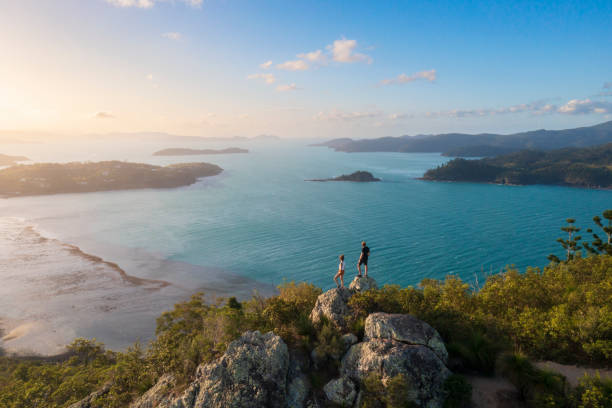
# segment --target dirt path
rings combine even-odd
[[[565,365],[549,361],[545,361],[541,362],[535,362],[534,365],[539,368],[555,372],[565,376],[572,387],[577,386],[581,378],[584,377],[585,373],[591,376],[595,376],[598,372],[602,379],[603,378],[612,379],[612,370],[580,367],[575,365]]]

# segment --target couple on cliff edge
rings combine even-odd
[[[361,265],[364,265],[364,276],[367,277],[368,275],[368,259],[370,254],[370,250],[367,246],[365,241],[361,242],[362,248],[357,267],[358,273],[357,277],[362,277]],[[338,271],[334,277],[334,281],[335,281],[338,288],[344,287],[344,279],[345,265],[344,256],[343,254],[339,256],[340,262],[338,267]],[[340,283],[338,282],[338,278],[340,278]]]

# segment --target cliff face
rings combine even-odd
[[[356,277],[350,289],[343,288],[333,289],[320,295],[310,317],[316,326],[330,320],[343,334],[344,351],[331,357],[336,362],[319,359],[315,348],[310,358],[302,356],[298,350],[290,350],[284,341],[273,333],[247,332],[230,344],[224,355],[214,362],[200,366],[194,379],[183,392],[176,393],[174,377],[164,375],[156,385],[131,405],[131,408],[219,408],[232,407],[239,408],[276,407],[280,408],[323,407],[335,404],[346,407],[361,407],[366,397],[365,385],[370,375],[378,375],[383,384],[401,377],[408,401],[419,406],[431,408],[441,407],[445,397],[442,385],[451,373],[446,366],[448,354],[440,336],[430,325],[410,315],[376,313],[369,316],[365,323],[365,334],[361,342],[345,325],[351,310],[348,304],[350,297],[362,287],[376,287],[376,282],[369,277],[361,284]],[[311,385],[306,373],[327,364],[328,370],[339,364],[336,378],[332,378],[323,387],[322,392]]]

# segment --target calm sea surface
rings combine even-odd
[[[591,226],[591,217],[612,206],[612,192],[547,186],[505,186],[465,183],[436,183],[417,180],[426,170],[448,160],[436,154],[366,153],[339,153],[320,147],[307,147],[305,142],[235,143],[252,151],[246,155],[192,156],[164,158],[150,156],[152,152],[169,144],[74,144],[55,147],[23,145],[19,150],[37,160],[59,161],[117,159],[162,164],[191,161],[210,161],[226,169],[223,174],[189,187],[175,189],[73,194],[0,200],[1,215],[24,218],[50,235],[121,264],[121,257],[131,257],[123,267],[132,275],[181,281],[184,277],[174,277],[171,272],[140,270],[134,260],[149,253],[162,258],[229,272],[266,283],[278,284],[285,280],[308,281],[326,288],[332,286],[338,255],[345,254],[350,275],[359,255],[361,241],[366,240],[371,250],[371,273],[380,283],[415,284],[425,277],[441,278],[450,273],[469,280],[483,272],[497,271],[511,263],[522,269],[529,265],[544,266],[548,253],[559,252],[555,242],[565,218],[574,216],[582,226]],[[357,170],[366,170],[383,179],[381,183],[314,183],[305,179],[332,177]],[[119,259],[111,258],[115,250]]]
[[[276,285],[285,281],[306,281],[330,289],[339,254],[345,254],[348,278],[354,274],[362,240],[371,248],[370,274],[382,284],[414,285],[424,278],[442,278],[453,273],[473,283],[474,277],[498,271],[512,263],[522,270],[528,266],[544,266],[549,253],[560,253],[556,240],[566,217],[575,217],[579,226],[591,226],[591,217],[612,206],[612,192],[545,186],[505,186],[465,183],[439,183],[416,180],[428,169],[449,160],[437,154],[366,153],[344,154],[321,147],[308,147],[306,141],[278,142],[234,142],[230,145],[251,149],[249,154],[211,156],[153,157],[151,153],[165,147],[225,147],[229,145],[160,143],[108,143],[2,146],[4,154],[24,154],[36,161],[58,161],[115,159],[162,164],[192,161],[210,161],[226,169],[222,174],[188,187],[169,190],[149,190],[57,195],[0,200],[0,221],[32,225],[40,235],[77,246],[83,251],[116,263],[129,274],[144,278],[163,279],[188,292],[202,288],[215,294],[219,286],[230,293],[234,284],[243,293],[260,285]],[[381,183],[317,183],[304,180],[329,177],[364,169],[383,179]],[[0,240],[0,278],[20,265],[1,256],[16,240]],[[36,258],[37,245],[19,251]]]

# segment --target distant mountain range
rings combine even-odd
[[[118,132],[99,134],[101,133],[92,133],[80,135],[67,135],[54,133],[42,132],[8,131],[0,130],[0,143],[8,143],[12,144],[25,143],[44,143],[58,141],[83,140],[102,140],[115,141],[117,140],[141,142],[231,142],[278,140],[281,138],[274,135],[262,134],[252,137],[238,136],[222,137],[187,136],[171,134],[163,132]]]
[[[389,137],[355,140],[348,138],[336,139],[321,143],[315,146],[326,146],[337,151],[351,152],[440,152],[447,156],[464,157],[494,156],[526,149],[549,150],[565,147],[585,147],[604,144],[612,142],[612,120],[593,126],[562,130],[537,130],[506,135],[485,133],[479,134],[447,133],[448,134]]]

